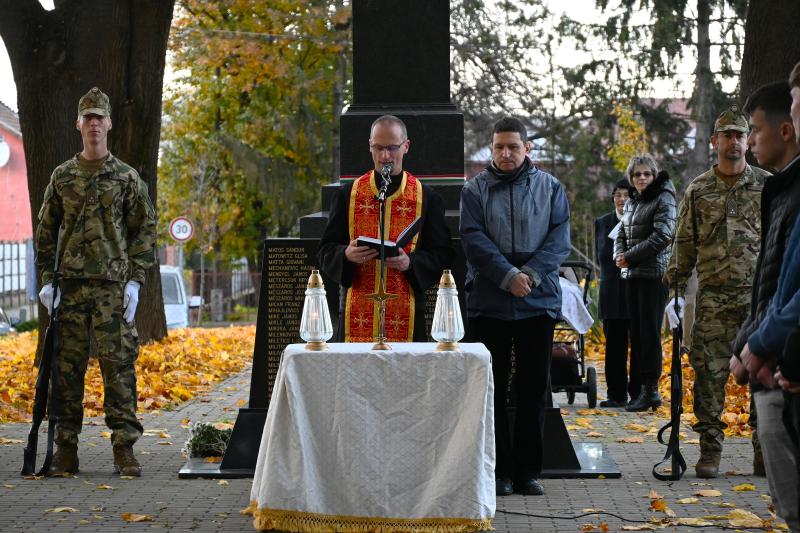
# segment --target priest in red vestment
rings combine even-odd
[[[318,258],[321,270],[340,285],[339,325],[335,340],[341,342],[373,342],[378,330],[378,304],[366,296],[378,291],[380,271],[378,252],[369,246],[357,246],[358,237],[379,237],[379,204],[377,198],[381,183],[381,169],[391,164],[390,182],[386,193],[385,240],[396,241],[401,232],[420,217],[421,229],[395,256],[386,258],[386,292],[397,296],[386,301],[386,335],[389,342],[423,342],[428,340],[428,328],[425,322],[425,290],[438,281],[443,269],[450,268],[453,256],[450,233],[445,223],[443,202],[433,189],[403,169],[403,159],[410,146],[405,124],[395,116],[385,115],[375,120],[371,128],[369,146],[375,168],[350,183],[343,184],[332,202],[328,224],[320,243]]]

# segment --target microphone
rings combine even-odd
[[[390,163],[383,164],[381,171],[381,186],[379,192],[378,198],[381,202],[384,201],[386,194],[388,188],[391,183],[391,173],[393,169],[393,163]]]

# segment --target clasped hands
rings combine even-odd
[[[739,358],[732,356],[730,360],[730,370],[738,384],[746,384],[749,379],[760,382],[763,385],[772,389],[779,387],[788,392],[795,394],[800,393],[800,383],[790,381],[783,376],[777,364],[777,358],[773,356],[768,358],[763,358],[759,357],[750,350],[749,344],[746,344],[741,353]]]
[[[619,268],[626,268],[630,266],[626,259],[625,260],[624,254],[620,254],[615,257],[615,265]]]
[[[348,261],[357,264],[363,264],[372,259],[376,259],[379,255],[377,251],[369,246],[357,246],[357,239],[352,239],[345,250],[345,256]],[[394,257],[385,258],[385,265],[390,268],[396,269],[400,271],[407,271],[410,267],[410,258],[401,247],[398,256]]]

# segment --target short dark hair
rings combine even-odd
[[[627,179],[619,179],[614,185],[612,191],[612,197],[616,192],[618,190],[625,190],[630,194],[632,187]]]
[[[506,116],[496,121],[493,127],[492,138],[496,133],[505,132],[516,132],[519,134],[520,138],[523,143],[527,142],[527,131],[523,123],[517,118],[509,116]]]
[[[774,125],[776,125],[781,122],[791,122],[790,112],[792,100],[790,87],[787,81],[783,80],[770,83],[757,88],[748,98],[744,107],[745,112],[751,115],[758,109],[763,110],[767,119]]]
[[[788,81],[790,89],[796,87],[800,88],[800,61],[794,67],[790,74]]]

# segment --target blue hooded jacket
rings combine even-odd
[[[504,320],[520,320],[545,314],[556,319],[560,317],[561,293],[558,277],[558,268],[570,253],[569,206],[563,185],[553,176],[538,169],[527,160],[516,175],[505,175],[494,167],[490,167],[465,183],[461,195],[460,233],[467,261],[467,272],[465,286],[467,298],[467,313],[469,317],[481,316]],[[518,272],[524,272],[533,279],[535,288],[525,297],[515,297],[507,290],[511,280]]]

